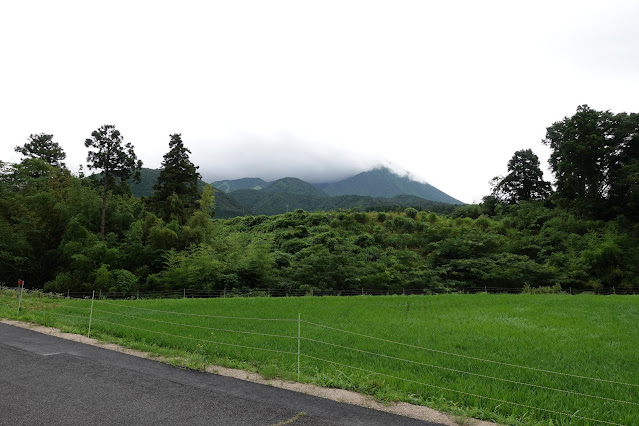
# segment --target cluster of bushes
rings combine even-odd
[[[261,289],[272,288],[334,290],[364,288],[385,290],[412,289],[453,289],[472,286],[514,288],[553,286],[596,289],[605,287],[638,288],[639,243],[638,226],[623,217],[610,221],[583,219],[548,202],[526,202],[494,208],[486,204],[461,207],[448,216],[409,208],[402,212],[369,212],[347,211],[310,213],[301,210],[277,216],[249,216],[217,221],[198,209],[181,224],[176,220],[166,222],[148,209],[143,199],[135,198],[125,190],[112,192],[107,205],[107,233],[103,241],[99,235],[101,194],[89,178],[79,179],[60,169],[50,168],[35,174],[19,168],[4,174],[0,207],[0,271],[3,281],[11,283],[22,277],[31,286],[59,292],[96,290],[111,291],[159,290],[183,288],[208,290],[223,289]]]

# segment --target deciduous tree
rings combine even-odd
[[[615,119],[613,114],[608,111],[599,111],[592,109],[586,105],[577,107],[577,112],[571,117],[566,117],[547,128],[546,138],[542,142],[550,147],[552,151],[549,162],[556,179],[556,190],[560,199],[571,201],[579,200],[579,204],[585,212],[601,209],[601,201],[607,197],[610,184],[609,176],[611,162],[615,152]]]

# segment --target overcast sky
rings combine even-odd
[[[383,163],[428,182],[463,202],[477,202],[490,191],[489,179],[506,173],[507,162],[516,150],[530,148],[540,157],[544,170],[550,151],[540,143],[549,125],[573,114],[580,104],[614,112],[639,112],[639,1],[451,1],[346,1],[265,1],[20,1],[0,2],[0,160],[19,161],[13,147],[24,144],[31,133],[52,133],[68,154],[67,163],[74,172],[86,159],[85,139],[101,124],[114,124],[134,146],[145,167],[159,168],[172,133],[180,133],[206,181],[251,176],[271,180],[291,175],[314,182],[333,181]]]

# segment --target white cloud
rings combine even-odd
[[[394,165],[464,201],[478,201],[489,191],[488,180],[506,170],[506,163],[517,149],[532,148],[544,161],[549,152],[540,143],[548,126],[574,112],[578,104],[589,103],[593,108],[635,112],[639,110],[639,53],[639,32],[634,22],[639,6],[630,1],[450,2],[397,1],[239,1],[130,2],[30,1],[1,3],[0,10],[1,65],[0,70],[0,159],[16,161],[13,146],[24,143],[29,133],[52,132],[68,153],[70,166],[85,161],[84,139],[101,124],[115,124],[132,143],[147,166],[158,167],[168,146],[169,134],[179,132],[194,154],[194,161],[211,175],[230,178],[252,175],[270,179],[291,175],[320,181],[381,163]]]

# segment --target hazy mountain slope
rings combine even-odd
[[[142,168],[140,171],[140,183],[135,183],[132,177],[127,180],[131,188],[133,195],[137,197],[150,197],[153,193],[153,187],[156,183],[162,169],[156,169]],[[206,183],[199,179],[198,184],[199,189],[201,192]]]
[[[291,177],[286,177],[281,179],[280,179],[273,182],[263,191],[270,194],[281,193],[285,193],[302,195],[313,196],[320,198],[325,198],[329,195],[314,185],[300,179]]]
[[[216,188],[227,193],[238,190],[246,189],[253,190],[258,190],[263,189],[269,186],[272,182],[267,182],[260,178],[240,178],[242,179],[229,180],[225,180],[212,182],[212,185]]]
[[[137,197],[150,196],[153,192],[153,187],[157,181],[160,174],[161,169],[156,169],[142,168],[140,171],[140,182],[138,183],[134,182],[132,177],[127,181],[131,188],[133,195]]]
[[[214,196],[215,194],[215,218],[221,219],[234,217],[238,216],[242,216],[246,214],[250,214],[243,205],[234,198],[230,196],[224,192],[220,190],[216,190]]]
[[[428,200],[456,204],[463,204],[463,203],[431,185],[414,181],[406,176],[400,176],[385,168],[377,168],[326,186],[323,190],[330,195],[334,196],[351,194],[391,198],[397,195],[413,195]]]
[[[237,216],[247,214],[246,207],[235,199],[229,196],[221,190],[215,190],[215,218],[228,218]],[[133,195],[137,197],[147,197],[153,195],[153,187],[157,181],[160,173],[160,169],[154,169],[142,168],[140,172],[140,182],[136,183],[130,178],[128,182],[131,187]],[[201,192],[206,183],[200,180],[198,186]]]
[[[273,215],[301,209],[308,211],[332,211],[342,209],[375,210],[383,211],[396,210],[402,210],[407,207],[412,207],[422,210],[435,211],[439,213],[450,213],[455,209],[456,205],[425,200],[416,196],[402,195],[391,198],[349,195],[330,197],[325,196],[319,197],[309,194],[294,194],[283,192],[271,194],[264,191],[244,190],[239,190],[225,195],[236,200],[238,204],[242,206],[245,214],[263,215]]]
[[[317,210],[317,206],[321,204],[322,200],[329,198],[325,193],[320,197],[313,194],[297,194],[285,192],[279,192],[269,193],[265,191],[245,190],[238,190],[226,195],[235,199],[239,204],[243,206],[247,214],[260,214],[271,215],[284,213],[298,209],[310,211]]]
[[[263,191],[259,190],[245,189],[240,189],[227,194],[226,195],[236,200],[239,204],[243,206],[247,212],[252,212],[253,206],[254,206],[261,202],[262,199],[269,196],[269,194],[267,194]]]

